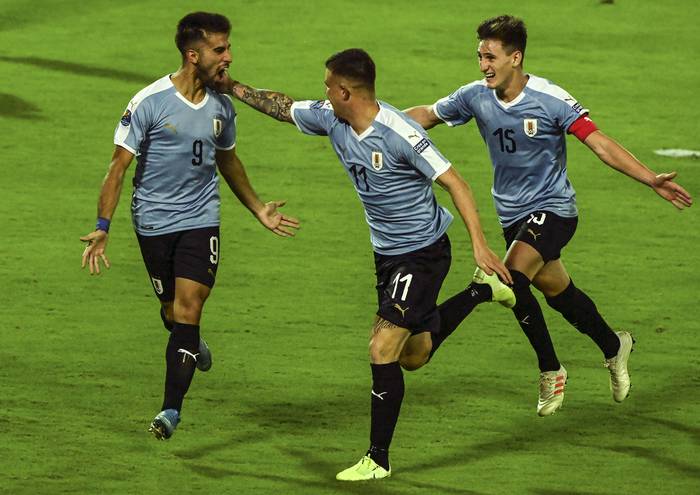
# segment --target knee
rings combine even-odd
[[[176,299],[173,310],[174,321],[185,323],[198,324],[199,322],[203,305],[203,301],[197,299],[187,297],[189,298],[182,298]]]
[[[399,363],[402,368],[407,371],[414,371],[420,368],[427,362],[430,353],[425,353],[424,355],[418,354],[401,355],[399,359]]]
[[[577,288],[571,280],[568,286],[560,293],[554,296],[546,296],[545,299],[550,307],[563,314],[572,311],[576,306],[576,301],[579,290]]]
[[[164,326],[166,330],[171,331],[173,330],[173,310],[172,303],[162,304],[160,311],[160,315]]]

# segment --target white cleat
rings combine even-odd
[[[537,408],[537,414],[542,417],[551,415],[561,408],[564,400],[564,391],[567,378],[567,374],[566,370],[562,365],[558,371],[541,372],[539,380],[539,398]]]
[[[626,331],[615,332],[620,341],[620,347],[616,356],[612,358],[605,360],[604,365],[610,371],[610,388],[614,400],[619,403],[625,400],[628,395],[631,386],[629,372],[628,374],[627,363],[635,341],[630,333]]]
[[[491,301],[499,303],[507,308],[511,308],[515,306],[516,302],[516,298],[512,289],[501,281],[495,272],[491,275],[487,275],[483,270],[477,267],[473,276],[473,282],[480,284],[486,284],[490,286],[492,291],[492,296]]]

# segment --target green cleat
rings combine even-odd
[[[387,470],[380,466],[375,462],[369,456],[365,455],[358,463],[349,468],[342,471],[336,475],[336,479],[342,481],[363,481],[367,480],[387,478],[391,476],[391,469]]]
[[[507,308],[511,308],[515,306],[516,302],[516,298],[512,289],[508,286],[501,282],[497,274],[488,275],[481,269],[477,267],[473,276],[473,282],[480,284],[486,284],[490,286],[492,290],[492,296],[491,301],[499,303]]]

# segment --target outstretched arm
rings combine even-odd
[[[98,225],[94,231],[80,238],[80,240],[87,243],[82,256],[82,268],[88,265],[91,274],[100,274],[99,259],[103,262],[106,268],[110,267],[109,261],[105,254],[108,237],[109,224],[116,208],[122,188],[125,173],[134,156],[131,152],[117,145],[104,180],[98,202]]]
[[[513,282],[509,271],[495,253],[489,248],[482,229],[475,200],[472,194],[470,187],[452,166],[437,178],[437,182],[449,193],[466,226],[470,236],[473,248],[475,263],[490,276],[495,271],[504,282],[512,285]]]
[[[264,204],[260,199],[250,183],[242,163],[236,154],[234,149],[228,150],[217,150],[216,155],[216,160],[219,170],[232,191],[243,205],[253,213],[263,226],[280,236],[289,237],[295,234],[293,230],[299,228],[299,222],[296,218],[285,216],[276,209],[285,205],[285,201],[272,201]]]
[[[436,115],[431,105],[423,105],[409,108],[403,111],[408,115],[425,129],[430,129],[445,122]]]
[[[584,142],[603,162],[616,170],[649,186],[660,196],[673,204],[676,208],[681,209],[692,206],[692,197],[683,187],[672,181],[677,176],[676,172],[657,174],[648,168],[628,151],[618,143],[598,130],[589,135]]]
[[[283,122],[293,123],[291,115],[291,107],[294,102],[293,99],[282,93],[272,91],[263,89],[256,89],[236,81],[230,79],[221,92],[231,94],[236,98],[257,110]]]

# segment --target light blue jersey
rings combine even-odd
[[[498,99],[494,90],[486,87],[484,80],[473,82],[460,88],[452,94],[437,101],[433,106],[434,113],[450,126],[461,125],[475,117],[480,132],[488,147],[494,171],[492,192],[501,225],[506,227],[535,210],[549,210],[563,217],[577,217],[575,192],[566,175],[566,132],[574,121],[588,113],[572,96],[559,87],[540,77],[530,75],[523,92],[511,102],[506,103]]]
[[[207,89],[203,100],[195,105],[177,92],[168,75],[137,93],[129,104],[115,132],[114,143],[136,155],[137,159],[131,210],[134,228],[141,235],[159,235],[191,229],[218,226],[220,201],[214,151],[232,149],[235,145],[235,113],[230,98]]]
[[[449,211],[438,205],[432,189],[432,182],[450,168],[450,163],[433,145],[422,128],[402,112],[383,102],[379,102],[380,109],[371,126],[359,136],[348,123],[336,117],[329,101],[297,101],[292,106],[292,119],[302,132],[313,135],[328,135],[335,151],[353,183],[365,210],[366,220],[370,229],[370,238],[375,252],[386,255],[396,255],[418,250],[433,243],[444,234],[453,218]]]

